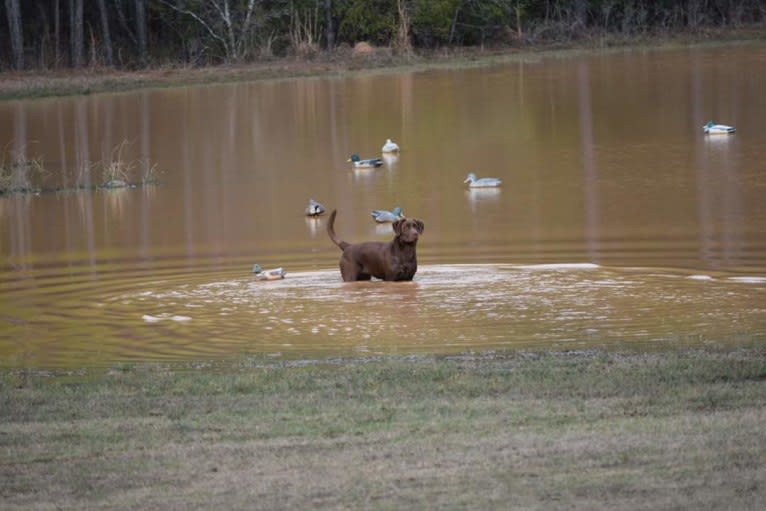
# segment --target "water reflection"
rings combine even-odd
[[[734,277],[613,269],[590,265],[422,265],[414,282],[382,284],[378,282],[342,283],[337,269],[289,273],[284,280],[265,282],[237,272],[167,270],[156,276],[132,266],[130,276],[111,275],[109,286],[97,286],[89,275],[70,275],[65,284],[52,274],[44,278],[48,291],[58,294],[57,304],[35,322],[10,324],[8,331],[13,337],[0,336],[0,364],[7,366],[28,365],[50,367],[111,364],[116,361],[179,360],[229,356],[244,353],[263,353],[290,358],[363,354],[442,353],[548,347],[580,349],[598,346],[634,346],[642,348],[704,342],[766,342],[761,308],[766,277]],[[42,292],[27,293],[27,300],[40,300]],[[92,332],[99,332],[95,343]]]
[[[157,190],[121,194],[119,210],[132,213],[120,240],[104,234],[117,195],[73,194],[34,201],[42,215],[30,213],[23,200],[10,199],[13,225],[5,227],[10,254],[70,252],[87,253],[91,263],[113,244],[137,250],[140,256],[151,260],[154,251],[180,246],[191,262],[201,253],[257,250],[261,247],[300,242],[303,230],[285,224],[286,212],[297,196],[321,195],[353,218],[352,233],[360,233],[364,214],[373,202],[403,203],[441,229],[436,244],[488,220],[464,215],[480,215],[490,200],[510,218],[479,234],[478,243],[494,242],[499,231],[505,243],[525,241],[545,255],[547,241],[578,238],[585,246],[577,258],[621,264],[642,262],[641,246],[628,249],[629,261],[618,258],[626,250],[611,250],[612,240],[645,240],[674,224],[684,241],[662,264],[721,268],[753,264],[751,253],[758,214],[751,173],[742,179],[739,169],[762,161],[748,134],[757,132],[756,115],[740,105],[761,103],[740,99],[753,91],[751,83],[709,64],[710,56],[702,51],[591,58],[477,70],[339,79],[230,85],[4,104],[0,110],[2,140],[6,140],[6,161],[43,157],[52,187],[90,186],[103,180],[96,164],[115,159],[114,148],[127,140],[122,158],[138,163],[133,181],[154,163],[164,172]],[[455,204],[461,176],[470,168],[492,168],[513,187],[513,193],[471,191],[465,212]],[[383,155],[390,174],[376,170],[353,170],[343,162],[351,150],[372,155],[392,133],[409,149],[401,155]],[[699,128],[709,113],[736,120],[741,131],[733,138],[702,137]],[[652,102],[636,106],[636,98],[649,98],[663,79],[671,84]],[[620,78],[632,67],[652,77],[623,82]],[[483,92],[469,109],[460,105],[470,89]],[[62,229],[49,233],[50,218],[62,218]],[[727,105],[720,77],[737,100]],[[746,67],[750,53],[744,48],[735,60]],[[760,83],[763,74],[755,71],[747,79]],[[676,115],[658,131],[657,121]],[[659,62],[657,73],[646,62]],[[31,179],[19,172],[17,182]],[[689,243],[699,244],[693,255]]]
[[[379,236],[383,236],[387,235],[392,237],[394,233],[392,223],[374,223],[374,233]]]
[[[386,153],[382,154],[382,159],[386,168],[391,170],[395,169],[399,159],[399,156],[395,154]]]
[[[491,204],[496,205],[499,201],[501,197],[501,188],[469,188],[465,191],[465,195],[470,205],[471,214],[475,215],[479,212],[483,205]]]
[[[757,64],[757,53],[745,45],[725,49],[704,49],[600,55],[476,69],[155,90],[136,93],[0,103],[0,161],[19,164],[40,157],[49,171],[43,178],[20,169],[12,176],[16,183],[65,189],[101,183],[103,163],[119,159],[132,163],[130,181],[139,181],[148,167],[158,165],[160,185],[109,191],[73,191],[0,197],[0,285],[4,294],[35,305],[22,307],[5,299],[0,312],[55,345],[38,318],[40,311],[54,311],[52,325],[60,339],[95,336],[104,325],[100,315],[81,316],[71,311],[83,305],[67,292],[48,295],[39,291],[73,274],[88,276],[74,285],[97,302],[114,285],[143,293],[168,272],[174,282],[217,271],[247,272],[254,262],[285,267],[289,274],[333,268],[332,278],[313,281],[310,292],[320,296],[329,281],[329,301],[391,292],[388,286],[335,287],[338,250],[325,236],[326,218],[299,220],[307,197],[318,197],[330,209],[339,209],[338,234],[346,240],[391,239],[391,225],[374,225],[368,212],[382,205],[398,205],[427,225],[417,253],[423,266],[597,262],[607,268],[668,268],[702,274],[717,272],[746,276],[755,289],[766,272],[766,203],[762,200],[764,147],[759,137],[766,108],[759,91],[766,89],[766,68]],[[487,329],[479,322],[452,340],[457,345],[472,337],[490,339],[495,331],[513,339],[559,328],[554,316],[523,331],[514,329],[515,311],[507,310]],[[470,294],[477,303],[458,302],[451,314],[476,304],[491,310],[493,305],[462,288],[426,289],[421,285],[400,290],[403,301],[448,300],[453,293]],[[345,162],[351,152],[376,158],[384,140],[394,138],[404,149],[400,155],[384,155],[384,168],[357,171]],[[198,333],[186,339],[197,348],[237,329],[212,320],[207,310],[202,328],[196,315],[189,315]],[[424,315],[409,343],[442,336],[460,324]],[[487,169],[505,182],[501,189],[466,189],[463,180],[469,169]],[[734,137],[703,137],[701,127],[708,118],[724,119],[739,127]],[[515,302],[514,293],[535,293],[540,282],[528,281],[529,289],[498,284],[494,300]],[[124,317],[188,315],[182,310],[138,310],[135,299]],[[763,297],[753,290],[736,295],[745,309]],[[5,322],[11,333],[0,332],[0,344],[23,334]],[[650,288],[639,288],[642,295],[631,307],[653,300]],[[128,335],[120,329],[111,341],[121,350]],[[189,328],[169,320],[142,327]],[[169,285],[181,309],[189,296]],[[565,318],[577,311],[564,301],[557,313]],[[430,277],[449,280],[455,273],[437,271]],[[221,297],[192,303],[203,310]],[[143,331],[134,336],[157,340],[156,331]],[[378,326],[393,339],[403,334]],[[731,315],[723,315],[731,329],[737,330]],[[763,331],[753,319],[749,333]],[[433,306],[434,317],[446,309]]]
[[[312,237],[317,237],[318,234],[324,234],[325,232],[324,222],[318,217],[305,217],[305,221],[308,231]]]
[[[471,203],[476,203],[479,201],[496,201],[500,198],[501,190],[498,186],[494,188],[468,188],[465,193],[466,196]]]
[[[581,61],[578,65],[577,75],[578,81],[578,106],[583,168],[583,184],[585,215],[585,238],[587,243],[589,260],[593,262],[599,262],[599,255],[598,251],[600,235],[599,224],[599,202],[598,185],[599,179],[595,156],[595,145],[593,131],[593,118],[591,100],[590,75],[590,69],[587,63]]]

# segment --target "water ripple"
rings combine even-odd
[[[657,270],[611,268],[588,264],[524,265],[422,265],[414,282],[388,283],[378,281],[343,284],[336,269],[289,273],[283,281],[256,281],[250,273],[229,271],[168,272],[160,278],[132,273],[128,282],[116,279],[108,285],[89,284],[88,278],[59,285],[53,301],[49,288],[38,294],[34,288],[16,290],[27,307],[17,310],[19,318],[8,334],[0,334],[0,351],[9,365],[95,365],[127,360],[182,360],[256,353],[285,357],[314,357],[396,353],[446,353],[532,347],[637,346],[731,340],[763,340],[766,329],[763,305],[766,301],[766,279],[757,276],[701,275]],[[46,314],[33,316],[42,307]]]

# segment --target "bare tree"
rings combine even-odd
[[[587,26],[587,18],[588,0],[574,0],[574,16],[573,25],[576,31],[580,31]]]
[[[21,13],[19,0],[5,0],[6,12],[8,20],[10,40],[13,57],[13,67],[18,70],[24,69],[24,52]]]
[[[70,12],[71,55],[71,63],[72,67],[77,68],[82,67],[83,61],[84,37],[83,10],[83,0],[69,0]]]
[[[410,17],[406,3],[404,0],[397,0],[398,22],[397,32],[395,42],[395,46],[399,53],[406,55],[410,55],[412,50],[412,46],[410,38],[410,32],[411,26]]]
[[[61,43],[61,22],[60,7],[59,0],[54,0],[54,50],[55,53],[54,58],[54,63],[55,67],[59,67],[61,56],[60,41]]]
[[[326,36],[327,50],[332,50],[334,46],[335,42],[334,32],[333,27],[332,4],[332,0],[325,0],[326,29]]]
[[[142,66],[146,66],[148,61],[148,48],[147,27],[145,3],[145,0],[135,0],[136,22],[136,31],[138,42],[139,60]]]
[[[304,10],[302,15],[298,10],[292,7],[290,11],[290,25],[289,38],[294,51],[298,55],[306,57],[315,54],[317,49],[320,31],[319,28],[319,15],[318,6],[314,10],[308,9]]]
[[[112,44],[110,30],[108,20],[108,14],[106,9],[105,0],[98,0],[104,44],[104,50],[106,63],[109,67],[114,65]]]
[[[177,0],[172,3],[167,0],[158,0],[163,4],[180,13],[188,15],[200,24],[214,39],[220,43],[224,50],[226,61],[231,62],[241,60],[249,49],[249,43],[254,26],[253,15],[255,8],[256,0],[248,0],[245,9],[241,11],[231,8],[230,0],[210,0],[201,5],[185,0]]]

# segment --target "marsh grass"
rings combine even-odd
[[[109,159],[97,162],[85,169],[94,172],[100,172],[102,178],[100,184],[83,184],[78,178],[78,183],[73,186],[43,186],[43,178],[52,174],[44,166],[42,156],[30,159],[19,159],[7,151],[0,154],[0,195],[23,194],[36,194],[50,192],[64,193],[69,192],[75,192],[145,186],[155,185],[159,183],[158,177],[159,173],[158,167],[147,160],[136,159],[132,160],[126,158],[123,153],[130,144],[128,140],[124,140],[113,148]]]
[[[102,187],[107,188],[116,188],[128,186],[129,177],[135,166],[135,162],[126,160],[123,156],[123,152],[127,145],[129,144],[127,140],[122,140],[112,151],[110,160],[100,163],[102,170]]]
[[[512,353],[451,358],[416,357],[306,364],[271,364],[261,359],[242,359],[230,365],[186,370],[160,365],[123,365],[104,373],[92,371],[69,375],[6,371],[0,377],[0,490],[6,509],[59,508],[223,508],[227,509],[322,508],[510,508],[515,507],[585,509],[726,508],[761,509],[766,505],[766,351],[757,348],[732,352],[696,351],[635,355],[603,353]]]
[[[0,152],[0,195],[5,195],[15,193],[37,193],[40,189],[34,184],[41,180],[47,173],[43,164],[42,157],[30,158],[21,158],[8,151]]]
[[[148,161],[139,159],[135,160],[129,160],[124,156],[124,152],[131,143],[126,139],[121,142],[113,149],[109,160],[98,164],[102,170],[102,181],[101,188],[117,188],[154,185],[158,183],[158,168],[156,164],[152,164]],[[131,181],[131,176],[138,174],[140,169],[140,179]]]

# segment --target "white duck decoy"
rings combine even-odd
[[[356,168],[373,168],[382,166],[383,162],[380,158],[366,159],[362,159],[356,154],[352,154],[348,162],[352,162],[352,165]]]
[[[490,177],[482,178],[477,179],[476,174],[470,172],[464,182],[465,183],[469,183],[469,187],[472,188],[497,187],[503,182],[499,179]]]
[[[387,139],[385,144],[382,146],[381,151],[384,153],[398,153],[400,150],[399,146],[394,142],[390,139]]]
[[[702,127],[705,134],[732,134],[736,132],[736,128],[727,125],[721,124],[716,124],[712,121],[710,121]]]
[[[268,270],[263,270],[259,264],[255,264],[252,269],[252,273],[254,273],[257,280],[275,280],[284,279],[286,273],[281,267],[279,268]]]
[[[401,207],[395,207],[392,211],[382,210],[372,210],[371,215],[375,222],[379,223],[392,222],[404,217]]]
[[[315,217],[321,215],[325,213],[326,209],[322,204],[318,202],[313,199],[310,199],[308,205],[305,210],[306,216],[310,216]]]

